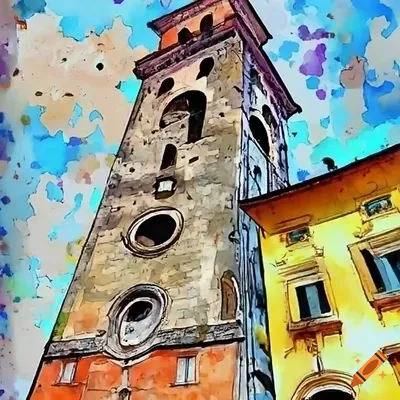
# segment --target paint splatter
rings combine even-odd
[[[316,76],[321,77],[324,72],[323,68],[323,64],[326,60],[325,54],[326,50],[326,44],[320,44],[316,46],[315,50],[310,50],[306,52],[304,56],[303,63],[298,70],[304,75],[309,76]]]

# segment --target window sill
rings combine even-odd
[[[379,312],[384,311],[388,311],[400,308],[400,291],[394,291],[394,292],[374,294],[374,298],[371,303],[374,308]]]
[[[65,382],[57,382],[52,385],[52,386],[61,387],[75,387],[79,385],[79,383],[73,382],[69,383]]]
[[[289,322],[288,329],[291,334],[296,337],[306,336],[311,333],[315,333],[320,332],[324,336],[338,334],[342,334],[342,322],[336,316],[330,317],[323,317],[319,318],[311,319],[307,321]]]
[[[189,386],[197,385],[200,383],[197,381],[193,381],[195,382],[190,382],[176,383],[176,382],[171,384],[170,386],[172,387],[176,387]]]

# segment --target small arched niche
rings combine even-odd
[[[167,93],[173,89],[175,83],[173,78],[169,77],[164,80],[160,86],[157,96],[158,97],[162,96],[163,94]]]
[[[251,132],[253,136],[253,137],[259,145],[261,149],[262,149],[266,156],[269,156],[270,150],[269,140],[267,131],[264,126],[264,125],[259,118],[253,115],[250,119],[249,123]]]
[[[221,295],[222,299],[221,304],[221,320],[235,320],[237,314],[238,302],[237,283],[234,275],[232,271],[228,270],[222,275],[221,280]]]
[[[179,31],[178,36],[178,42],[183,45],[190,41],[193,37],[193,35],[191,31],[187,28],[185,27]]]
[[[196,79],[198,80],[199,79],[203,77],[208,77],[214,67],[215,63],[213,58],[211,57],[207,57],[201,61],[199,68],[199,72]]]
[[[203,17],[200,23],[200,32],[203,34],[207,34],[211,32],[213,28],[213,23],[214,23],[212,14],[207,14],[207,15]]]
[[[160,122],[160,130],[178,122],[181,123],[188,118],[188,130],[187,143],[193,143],[201,138],[205,116],[207,103],[207,99],[204,93],[200,91],[187,91],[178,96],[171,101],[164,110]]]
[[[174,145],[170,144],[167,144],[165,148],[160,168],[161,171],[175,167],[177,159],[177,149]]]

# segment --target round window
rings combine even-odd
[[[162,317],[162,306],[156,298],[150,297],[139,297],[130,302],[121,313],[122,317],[120,327],[120,341],[123,346],[132,346],[140,344],[149,337],[159,323]]]
[[[158,256],[163,253],[178,240],[183,228],[183,218],[180,212],[171,208],[160,208],[149,211],[142,215],[133,223],[129,229],[127,237],[127,243],[130,250],[136,255],[142,257],[149,258]]]

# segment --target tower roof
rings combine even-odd
[[[283,117],[287,119],[294,114],[301,112],[301,107],[295,102],[266,53],[262,47],[272,37],[251,4],[248,0],[196,0],[190,4],[147,24],[161,37],[159,49],[140,60],[136,62],[134,73],[139,79],[143,79],[172,66],[207,48],[236,35],[238,33],[247,44],[265,78],[265,81],[282,107]],[[202,35],[199,29],[202,20],[208,14],[212,14],[212,35]],[[189,33],[192,37],[184,44],[179,42],[179,33],[188,27],[192,28]]]
[[[161,17],[148,23],[148,26],[156,32],[160,36],[167,32],[169,29],[186,20],[194,17],[209,9],[210,7],[225,3],[229,3],[232,8],[234,14],[238,15],[250,29],[259,46],[263,45],[272,37],[251,4],[248,0],[196,0],[191,3],[171,13]]]

